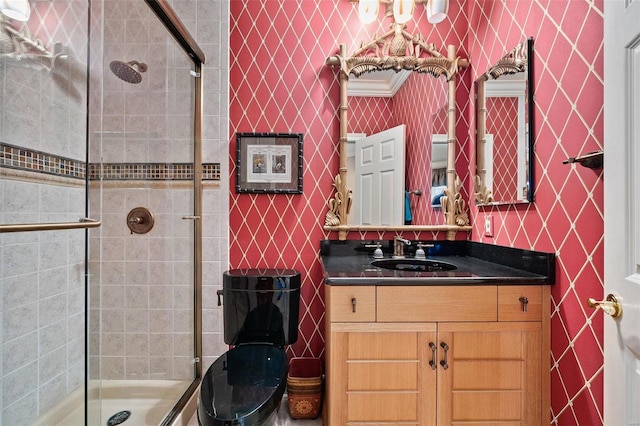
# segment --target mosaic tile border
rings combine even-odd
[[[194,172],[192,163],[103,163],[101,164],[90,164],[89,171],[89,180],[102,180],[106,181],[121,180],[170,181],[181,180],[193,180],[193,176]],[[220,181],[220,163],[203,163],[202,181]]]
[[[5,167],[14,169],[78,179],[84,179],[86,176],[86,162],[77,160],[40,151],[28,149],[4,143],[0,143],[0,167]]]
[[[85,179],[87,172],[87,167],[85,162],[44,152],[4,143],[0,143],[0,167],[4,167],[18,170],[79,179]],[[192,163],[89,163],[89,180],[115,180],[176,181],[193,180],[194,171]],[[220,163],[202,163],[202,181],[220,181]]]

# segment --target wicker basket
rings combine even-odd
[[[287,382],[288,399],[290,415],[292,419],[315,419],[319,416],[322,400],[322,368],[321,361],[316,358],[292,358],[289,365],[289,371]]]

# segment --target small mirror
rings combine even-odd
[[[476,205],[488,205],[527,203],[533,201],[533,128],[532,124],[533,108],[531,59],[533,42],[531,38],[519,44],[479,77],[474,84],[477,116],[475,197]]]

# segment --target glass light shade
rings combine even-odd
[[[26,22],[29,19],[31,11],[30,5],[28,0],[0,0],[0,13],[14,20]]]
[[[414,6],[414,0],[393,0],[393,12],[394,20],[398,23],[402,24],[408,22],[412,18]]]
[[[442,22],[446,17],[448,12],[449,2],[448,0],[428,0],[427,7],[427,19],[429,23],[436,24]]]
[[[379,0],[359,0],[359,18],[363,24],[368,24],[372,22],[377,18],[379,9]]]

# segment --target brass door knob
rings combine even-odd
[[[617,297],[613,294],[608,294],[605,301],[597,301],[593,298],[589,298],[587,302],[588,306],[595,309],[602,309],[604,313],[609,315],[614,318],[620,317],[622,313],[622,306]]]

